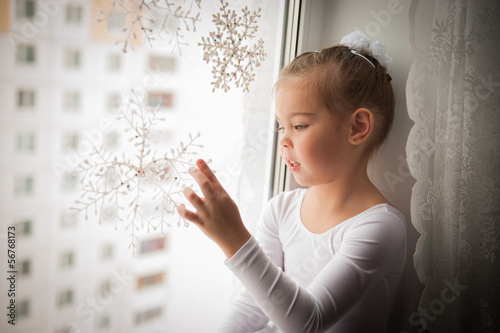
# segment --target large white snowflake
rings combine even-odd
[[[84,212],[87,220],[90,209],[97,216],[99,221],[114,222],[116,231],[119,223],[123,223],[130,236],[130,247],[135,255],[137,233],[141,230],[151,231],[160,228],[162,235],[164,226],[169,227],[174,224],[187,226],[187,222],[176,213],[176,209],[183,197],[181,189],[192,184],[187,169],[195,164],[193,157],[202,146],[195,142],[201,134],[190,135],[187,143],[180,142],[179,148],[170,150],[170,152],[158,154],[151,146],[151,136],[152,128],[164,119],[159,117],[159,107],[151,107],[147,105],[146,98],[140,98],[133,90],[127,108],[118,119],[125,124],[124,131],[130,135],[127,143],[131,149],[118,155],[108,151],[102,143],[78,166],[77,173],[80,177],[81,195],[71,209]]]
[[[213,63],[212,73],[214,81],[210,82],[214,86],[213,91],[220,88],[227,92],[230,88],[229,84],[232,80],[237,87],[243,87],[243,91],[249,91],[248,85],[254,80],[255,76],[253,72],[254,67],[260,66],[260,61],[264,60],[266,56],[263,46],[264,42],[260,39],[252,45],[249,44],[253,40],[258,29],[257,20],[260,16],[261,8],[252,13],[246,6],[242,11],[242,16],[238,16],[235,10],[228,9],[228,3],[221,0],[220,12],[213,14],[213,22],[216,27],[216,31],[210,32],[208,37],[202,37],[202,42],[197,44],[203,47],[204,53],[203,58],[208,64]]]
[[[152,46],[152,42],[157,39],[164,40],[168,40],[170,44],[175,41],[174,50],[182,45],[188,45],[183,40],[184,36],[183,31],[196,31],[196,22],[200,22],[200,12],[192,10],[195,3],[199,11],[201,0],[190,0],[192,1],[180,0],[113,0],[111,11],[99,10],[103,17],[97,20],[101,22],[107,21],[110,26],[120,25],[123,35],[123,39],[116,42],[118,44],[122,44],[122,51],[126,53],[129,46],[133,48],[131,40],[138,40],[138,33],[142,33],[146,41]]]

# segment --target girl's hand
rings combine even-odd
[[[205,198],[200,198],[191,188],[185,187],[182,191],[190,203],[194,206],[197,211],[193,212],[186,209],[185,205],[181,204],[177,209],[181,217],[194,223],[222,249],[227,258],[231,258],[248,240],[251,236],[242,221],[237,206],[221,185],[205,161],[201,159],[197,161],[198,169],[194,167],[188,170],[198,184]]]

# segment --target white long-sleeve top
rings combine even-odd
[[[306,189],[299,189],[280,194],[269,202],[262,215],[255,238],[251,238],[226,264],[243,284],[247,291],[239,295],[219,332],[256,332],[266,327],[269,319],[284,333],[327,332],[332,333],[373,332],[385,332],[392,306],[403,271],[406,257],[406,224],[404,216],[395,208],[387,204],[379,204],[341,223],[324,233],[316,234],[309,231],[300,220],[300,209]]]

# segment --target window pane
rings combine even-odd
[[[7,140],[0,141],[0,146],[9,156],[1,159],[1,183],[7,184],[0,212],[3,216],[36,217],[36,223],[18,225],[17,235],[22,243],[24,270],[31,275],[24,280],[31,299],[32,312],[27,330],[49,332],[71,330],[65,323],[86,322],[86,311],[98,306],[93,322],[80,329],[116,332],[217,332],[217,326],[229,308],[234,285],[231,273],[225,268],[223,255],[196,227],[179,218],[175,206],[186,201],[181,192],[184,185],[196,187],[186,171],[199,157],[209,161],[219,180],[238,205],[245,223],[252,230],[269,195],[274,119],[272,88],[279,69],[285,1],[231,1],[228,6],[243,23],[245,6],[249,11],[247,19],[261,9],[248,31],[243,24],[219,31],[212,16],[224,13],[219,0],[147,1],[151,8],[137,8],[143,1],[71,1],[58,5],[52,16],[48,9],[58,1],[21,1],[8,1],[11,26],[0,37],[7,46],[12,36],[18,36],[29,15],[38,30],[28,41],[2,51],[15,64],[2,72],[4,98],[0,98],[0,131]],[[42,320],[37,307],[48,302],[56,321]],[[229,45],[213,44],[231,38],[230,33],[242,36]],[[45,27],[36,26],[44,13],[51,18]],[[201,320],[190,320],[193,313],[207,313]],[[100,298],[107,304],[91,304],[86,300]],[[11,217],[12,223],[25,222]],[[142,26],[132,24],[140,18]],[[264,51],[258,50],[261,38]]]

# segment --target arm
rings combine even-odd
[[[190,172],[199,184],[205,198],[201,199],[190,189],[185,189],[185,195],[198,212],[189,212],[183,206],[179,206],[179,214],[196,224],[221,247],[228,259],[226,264],[242,282],[252,297],[267,316],[284,332],[315,332],[324,330],[331,326],[357,303],[360,298],[387,272],[386,263],[405,247],[404,228],[399,220],[375,221],[367,223],[349,232],[344,239],[341,247],[334,257],[324,268],[307,289],[300,287],[282,272],[281,268],[273,263],[247,231],[242,222],[236,207],[206,164],[201,159],[198,163],[199,170],[191,168]]]
[[[270,319],[266,315],[255,302],[246,289],[239,294],[233,302],[230,310],[227,314],[223,323],[219,331],[220,333],[225,332],[229,333],[238,332],[255,332],[264,328]],[[274,212],[268,204],[263,210],[261,217],[257,226],[256,237],[265,254],[269,257],[276,266],[282,268],[283,266],[283,252],[281,243],[279,237],[277,219]]]
[[[329,328],[355,305],[388,270],[389,266],[393,264],[395,258],[405,251],[405,231],[400,220],[394,218],[382,221],[370,221],[345,234],[341,247],[334,257],[315,278],[308,288],[302,288],[275,266],[270,261],[260,248],[257,242],[252,238],[230,259],[226,263],[236,276],[240,279],[257,303],[275,324],[284,332],[322,332]]]

